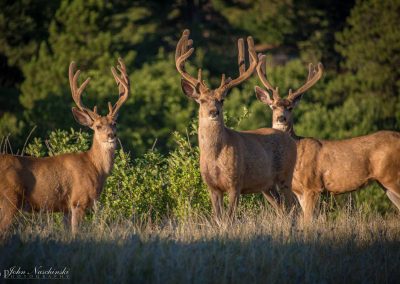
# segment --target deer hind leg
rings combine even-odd
[[[381,187],[385,190],[386,194],[390,200],[397,208],[400,212],[400,184],[396,184],[396,181],[389,183],[384,183],[378,182]]]
[[[387,190],[386,193],[386,194],[391,201],[397,208],[400,212],[400,194],[394,191]]]
[[[220,224],[222,216],[223,210],[223,192],[217,189],[211,188],[209,190],[211,202],[212,204],[215,221],[219,224]]]
[[[286,180],[281,182],[278,185],[281,196],[281,206],[284,206],[283,210],[291,211],[295,206],[296,204],[296,197],[292,190],[291,184],[291,180],[287,181]]]
[[[275,210],[278,215],[282,215],[283,213],[283,211],[280,202],[279,196],[275,194],[273,196],[271,188],[263,191],[263,195],[264,197]]]

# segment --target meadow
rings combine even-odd
[[[238,219],[232,223],[216,226],[207,215],[192,214],[182,219],[170,218],[157,222],[145,217],[134,219],[121,218],[111,223],[107,222],[106,212],[97,212],[85,224],[77,237],[73,238],[51,214],[33,214],[19,219],[19,223],[15,226],[11,238],[0,243],[0,266],[4,268],[15,266],[27,269],[40,265],[44,267],[67,268],[71,282],[119,283],[123,282],[146,283],[345,283],[397,283],[400,276],[398,265],[400,257],[400,220],[397,215],[389,215],[384,218],[379,215],[366,215],[361,211],[348,208],[335,216],[324,213],[311,225],[304,227],[299,219],[292,215],[283,217],[278,216],[266,207],[260,210],[241,210]]]

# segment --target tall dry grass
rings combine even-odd
[[[351,283],[355,282],[370,283],[394,283],[400,281],[400,219],[398,215],[381,216],[375,215],[366,216],[359,211],[345,210],[334,216],[323,213],[308,227],[303,226],[300,219],[292,215],[283,217],[277,216],[267,208],[260,211],[243,209],[234,223],[217,226],[206,216],[192,214],[181,220],[168,219],[156,222],[144,217],[133,220],[123,219],[110,223],[107,219],[107,213],[98,211],[84,223],[77,238],[73,238],[63,227],[56,216],[49,214],[41,214],[25,215],[16,222],[9,238],[0,244],[0,270],[15,266],[28,269],[40,265],[44,267],[68,267],[72,282],[108,283],[133,282],[177,283],[297,283],[301,282],[314,283]]]

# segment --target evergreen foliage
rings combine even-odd
[[[254,36],[257,50],[268,55],[267,70],[271,83],[279,87],[283,96],[289,88],[297,89],[306,80],[308,63],[321,61],[325,68],[324,78],[304,96],[295,111],[295,128],[298,135],[330,139],[350,138],[384,129],[400,131],[400,33],[400,0],[333,1],[289,0],[205,0],[131,1],[69,0],[45,1],[19,0],[0,0],[0,138],[10,135],[14,148],[22,149],[27,135],[34,125],[38,126],[27,152],[38,156],[85,149],[90,140],[74,121],[70,112],[72,103],[67,74],[69,62],[75,60],[82,71],[81,78],[92,77],[83,99],[90,106],[97,104],[103,114],[107,109],[106,101],[116,101],[117,88],[109,70],[119,56],[123,57],[128,69],[132,87],[132,95],[124,106],[119,119],[118,131],[124,150],[119,151],[113,175],[109,178],[102,201],[116,212],[142,212],[149,210],[155,214],[184,215],[187,202],[194,208],[209,210],[206,193],[198,172],[198,153],[195,136],[190,136],[190,142],[175,133],[185,133],[197,115],[197,105],[182,95],[179,78],[174,65],[174,48],[183,28],[190,28],[197,52],[188,71],[195,72],[194,66],[203,68],[205,79],[215,86],[219,81],[221,73],[237,76],[236,41],[238,37]],[[229,93],[225,105],[227,124],[240,129],[251,129],[271,126],[271,111],[255,99],[254,85],[261,85],[255,76]],[[388,207],[385,198],[375,192],[370,195],[381,203],[376,210],[385,211]],[[368,191],[363,191],[358,200],[368,200]],[[49,139],[50,150],[43,145],[44,138]],[[62,131],[71,127],[75,128],[69,132]]]

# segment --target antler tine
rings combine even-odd
[[[120,76],[118,76],[118,74],[114,67],[110,67],[115,80],[119,88],[119,98],[113,107],[109,101],[108,105],[109,109],[109,113],[108,115],[113,117],[114,118],[116,117],[121,106],[125,103],[128,98],[130,90],[130,83],[129,78],[127,74],[126,67],[122,59],[123,58],[118,58],[118,63],[117,68],[120,72]]]
[[[308,69],[309,69],[307,81],[309,81],[312,77],[315,72],[315,69],[313,64],[311,63],[309,63]]]
[[[226,79],[226,75],[223,73],[221,77],[221,82],[219,88],[219,89],[225,87],[223,86],[230,82],[233,80],[229,77],[227,78]]]
[[[278,100],[280,99],[278,87],[274,88],[269,82],[267,78],[266,71],[266,56],[262,54],[258,54],[258,61],[259,59],[257,66],[257,73],[259,78],[263,84],[267,89],[268,90],[272,92],[273,98],[274,100]]]
[[[244,42],[242,38],[241,37],[238,41],[238,58],[239,74],[242,75],[245,71],[245,64],[244,47]]]
[[[189,39],[190,31],[186,28],[177,44],[176,48],[175,57],[176,67],[181,76],[193,86],[197,89],[198,87],[207,88],[202,80],[202,76],[201,69],[198,70],[198,75],[197,79],[192,76],[186,72],[185,67],[185,63],[187,59],[191,56],[194,50],[193,46],[192,48],[193,40]]]
[[[322,76],[323,72],[323,67],[322,63],[317,63],[319,64],[315,67],[314,68],[312,64],[309,65],[309,71],[308,78],[305,84],[297,90],[294,92],[291,91],[293,90],[289,90],[289,95],[287,99],[292,101],[312,87]]]
[[[77,84],[78,78],[80,74],[80,69],[75,72],[76,66],[76,64],[73,60],[70,64],[69,69],[69,80],[72,96],[73,99],[76,104],[80,110],[84,111],[87,113],[94,119],[98,117],[97,111],[97,107],[95,105],[94,110],[95,111],[92,111],[83,105],[81,97],[84,90],[90,81],[90,78],[87,78],[82,84],[79,88],[77,88]]]
[[[202,82],[202,70],[200,67],[198,70],[198,75],[197,80],[198,82]]]
[[[238,46],[239,52],[238,56],[239,70],[240,75],[236,79],[230,80],[226,80],[224,85],[222,81],[219,89],[224,89],[221,91],[227,91],[227,90],[236,86],[249,78],[253,73],[257,66],[258,61],[256,52],[255,51],[253,38],[249,36],[247,39],[250,62],[249,68],[245,71],[244,56],[244,51],[243,40],[241,39],[238,40]],[[243,62],[242,65],[239,63]]]

